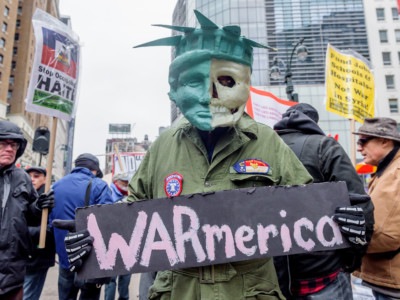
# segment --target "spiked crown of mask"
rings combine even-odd
[[[256,42],[241,36],[241,31],[240,27],[235,25],[220,27],[218,26],[198,11],[194,10],[197,19],[201,27],[199,28],[164,25],[152,25],[170,29],[185,33],[182,35],[178,35],[160,39],[139,45],[134,47],[163,46],[171,46],[175,47],[175,59],[182,56],[194,56],[198,53],[208,53],[211,57],[224,60],[232,61],[252,67],[253,59],[253,47],[277,50],[276,49]]]

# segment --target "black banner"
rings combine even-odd
[[[77,209],[76,216],[77,231],[86,228],[94,238],[93,249],[79,273],[79,278],[94,278],[134,273],[201,266],[266,257],[336,249],[348,247],[348,243],[342,236],[337,225],[331,218],[337,206],[346,206],[350,204],[345,182],[339,183],[323,183],[300,186],[279,186],[250,188],[180,196],[172,198],[155,199],[127,203],[100,205]]]

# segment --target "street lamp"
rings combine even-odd
[[[291,67],[293,56],[296,51],[297,58],[301,61],[305,61],[308,55],[308,51],[306,47],[302,44],[305,38],[301,38],[297,43],[292,50],[288,64],[286,65],[283,60],[278,58],[274,56],[273,65],[270,70],[270,75],[271,79],[275,80],[279,79],[280,75],[280,69],[278,65],[280,63],[286,68],[285,75],[286,92],[289,100],[292,101],[298,102],[298,94],[294,93],[294,89],[292,81],[292,76]]]

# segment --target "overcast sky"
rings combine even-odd
[[[141,141],[147,133],[152,142],[158,134],[158,126],[170,126],[170,101],[167,94],[169,90],[168,79],[168,67],[170,63],[171,47],[154,47],[133,49],[133,46],[156,39],[169,36],[171,32],[167,29],[151,26],[151,24],[172,24],[172,13],[177,0],[151,0],[141,1],[119,0],[108,1],[102,0],[60,0],[60,14],[70,16],[73,30],[80,37],[81,49],[81,68],[79,88],[74,147],[74,158],[81,153],[105,154],[105,141],[108,137],[108,123],[128,123],[135,124],[131,135]],[[103,165],[104,157],[99,157]]]

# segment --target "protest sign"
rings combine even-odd
[[[282,114],[290,107],[298,103],[294,102],[280,99],[275,96],[271,93],[264,91],[258,90],[250,86],[250,94],[249,99],[246,105],[246,110],[249,115],[256,121],[263,124],[267,125],[273,128],[274,124],[282,119]]]
[[[94,238],[93,248],[78,274],[79,278],[96,278],[123,274],[193,267],[247,260],[263,257],[347,248],[348,244],[341,234],[339,228],[332,218],[336,207],[349,205],[348,191],[344,182],[311,184],[299,186],[271,186],[186,195],[170,198],[146,200],[129,203],[100,205],[76,209],[76,230],[87,229]]]
[[[74,116],[76,108],[77,90],[79,76],[80,50],[78,38],[68,26],[50,15],[39,9],[37,9],[32,19],[36,43],[36,51],[26,101],[26,110],[55,117],[69,121]]]
[[[350,118],[362,123],[366,117],[374,117],[374,94],[375,90],[374,83],[374,78],[366,60],[356,52],[351,50],[341,51],[328,44],[326,56],[326,86],[327,96],[326,109],[347,118]]]
[[[113,159],[113,170],[112,174],[114,175],[115,174],[126,173],[131,177],[135,174],[141,163],[146,153],[142,152],[137,152],[133,153],[120,153],[119,157],[121,158],[122,167],[122,171],[121,169],[121,165],[118,161],[118,155],[114,154]]]

